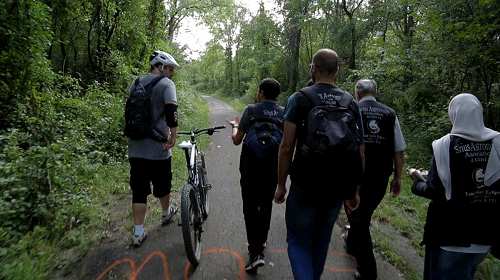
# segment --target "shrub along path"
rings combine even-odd
[[[251,278],[242,269],[247,259],[246,250],[246,237],[242,211],[238,169],[240,148],[233,145],[229,139],[230,128],[213,136],[207,152],[207,166],[209,179],[214,187],[210,193],[211,205],[210,214],[204,236],[204,255],[197,270],[190,274],[184,251],[181,229],[176,222],[165,227],[160,227],[157,220],[149,221],[147,228],[149,236],[141,248],[133,249],[128,246],[130,236],[127,230],[131,221],[128,216],[130,201],[128,195],[121,198],[114,206],[109,237],[88,253],[82,261],[75,266],[72,274],[63,276],[67,279],[198,279],[242,279]],[[275,205],[266,253],[267,265],[260,269],[257,279],[293,279],[286,251],[286,231],[284,221],[285,205]],[[344,251],[340,235],[340,228],[336,226],[332,241],[323,279],[353,279],[354,261]],[[222,125],[237,114],[229,105],[214,98],[207,97],[210,109],[211,124]],[[378,261],[380,278],[385,280],[402,279],[398,270],[380,258]],[[180,204],[178,196],[174,196],[176,203]]]

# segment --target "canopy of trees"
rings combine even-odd
[[[416,1],[407,0],[277,0],[277,16],[264,8],[263,2],[255,17],[236,5],[224,10],[218,18],[224,18],[224,24],[209,24],[216,35],[211,41],[204,55],[190,66],[192,81],[200,90],[239,98],[245,96],[246,101],[252,101],[259,80],[270,75],[279,80],[285,93],[283,99],[304,85],[309,78],[309,64],[315,51],[321,48],[331,48],[337,51],[343,61],[338,83],[351,92],[356,79],[371,78],[378,82],[381,98],[398,111],[410,144],[410,159],[427,164],[430,141],[449,129],[446,113],[446,106],[451,96],[463,92],[469,92],[478,96],[484,105],[486,123],[497,130],[500,126],[500,36],[500,2],[492,0],[477,1],[433,0]]]

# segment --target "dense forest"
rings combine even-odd
[[[355,81],[361,78],[371,78],[377,81],[381,98],[396,109],[402,121],[406,136],[410,143],[409,159],[412,163],[427,164],[430,141],[448,130],[446,106],[452,96],[462,92],[469,92],[478,96],[484,104],[487,126],[500,128],[500,47],[499,20],[500,5],[499,1],[409,0],[351,0],[328,0],[312,1],[277,1],[279,9],[274,15],[267,11],[262,2],[257,14],[253,17],[242,7],[232,5],[217,14],[216,24],[210,24],[214,37],[203,56],[189,66],[191,81],[200,91],[211,92],[252,101],[259,80],[270,75],[279,80],[285,92],[282,97],[283,102],[289,94],[304,86],[309,78],[309,65],[315,50],[326,46],[337,51],[342,60],[338,84],[352,92]],[[278,22],[276,14],[284,20]]]
[[[126,140],[123,136],[123,108],[128,86],[134,77],[148,71],[148,55],[157,48],[172,53],[182,66],[175,79],[179,92],[181,120],[187,128],[207,116],[196,115],[200,94],[214,94],[245,103],[252,103],[259,80],[271,76],[280,81],[283,91],[280,101],[284,103],[289,95],[303,86],[309,78],[309,64],[316,49],[327,47],[336,50],[342,60],[338,84],[351,92],[356,79],[371,78],[377,80],[381,99],[397,111],[409,146],[407,157],[411,165],[427,167],[431,141],[449,130],[447,104],[453,95],[463,92],[474,93],[483,103],[487,126],[500,130],[500,1],[490,0],[275,0],[275,10],[266,9],[263,2],[255,14],[232,0],[5,0],[0,2],[0,142],[0,279],[48,278],[57,263],[57,252],[74,248],[84,252],[93,240],[84,234],[97,225],[102,198],[114,193],[113,180],[127,180]],[[208,27],[213,37],[200,57],[194,60],[186,55],[185,48],[175,41],[186,18],[196,18]]]

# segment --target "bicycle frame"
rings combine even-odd
[[[192,131],[190,137],[190,141],[183,141],[179,146],[184,150],[187,167],[188,173],[188,181],[193,187],[197,187],[199,182],[198,177],[198,171],[196,167],[196,162],[198,150],[197,149],[196,139],[196,135],[194,131]]]
[[[181,192],[181,221],[184,243],[188,260],[195,266],[198,264],[201,256],[201,237],[203,230],[203,224],[208,216],[208,201],[207,192],[212,186],[206,182],[206,173],[203,153],[198,150],[196,138],[202,134],[212,135],[217,130],[225,128],[224,126],[201,129],[194,129],[190,131],[179,131],[177,135],[187,135],[190,137],[188,141],[182,141],[178,146],[183,149],[185,157],[188,174],[187,184],[184,185]]]

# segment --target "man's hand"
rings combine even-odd
[[[274,199],[275,203],[280,204],[281,204],[285,201],[285,197],[287,192],[287,190],[285,186],[282,186],[278,185],[278,186],[275,193]]]
[[[399,196],[401,189],[401,179],[399,178],[393,178],[393,180],[391,182],[390,190],[393,196],[394,197],[395,197]]]
[[[423,175],[419,170],[412,168],[410,168],[408,172],[409,172],[410,177],[415,181],[420,180],[425,181],[425,179]]]
[[[233,128],[238,126],[240,121],[239,117],[236,117],[232,120],[227,122],[233,127]]]
[[[357,191],[353,199],[344,201],[345,209],[347,213],[345,214],[349,215],[359,207],[360,200],[359,191]]]
[[[174,137],[170,137],[168,141],[165,143],[163,143],[163,146],[164,150],[169,150],[174,147],[176,142],[176,138]]]
[[[163,143],[163,147],[165,150],[169,150],[175,146],[177,135],[177,127],[172,127],[174,128],[170,128],[170,136],[167,142],[165,143]]]

